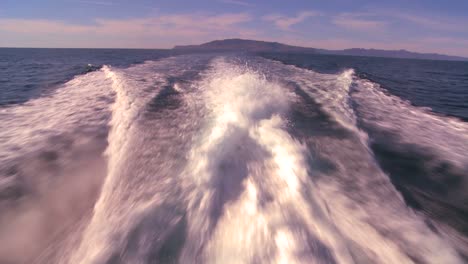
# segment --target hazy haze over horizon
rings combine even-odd
[[[60,1],[56,0],[36,1],[31,0],[19,1],[6,0],[0,3],[0,47],[69,47],[124,48],[169,48],[179,44],[198,44],[216,39],[239,38],[272,41],[301,46],[330,49],[363,48],[389,49],[393,50],[404,49],[419,52],[432,52],[451,55],[468,56],[468,17],[468,2],[460,0],[442,2],[433,0],[427,1],[418,0],[410,2],[398,0],[389,3],[378,3],[370,0],[348,1],[331,0],[310,2],[302,0],[285,3],[281,1],[215,0],[204,0],[195,2],[179,1],[150,1],[138,0],[131,3],[119,0],[76,0]]]

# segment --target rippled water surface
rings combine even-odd
[[[468,188],[466,179],[468,170],[468,68],[467,63],[329,56],[315,56],[284,54],[172,54],[168,51],[136,50],[66,50],[0,49],[0,263],[315,263],[466,263],[468,254]]]

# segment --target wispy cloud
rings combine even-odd
[[[93,18],[81,23],[64,20],[42,19],[9,18],[0,16],[0,46],[73,47],[118,47],[141,48],[171,47],[175,44],[195,44],[215,39],[239,37],[285,42],[292,44],[323,48],[338,49],[355,47],[393,49],[406,49],[415,51],[443,53],[468,56],[468,26],[468,18],[453,17],[420,13],[411,13],[411,10],[366,10],[348,13],[330,13],[307,10],[290,15],[280,14],[266,14],[258,18],[248,12],[218,13],[199,12],[163,13],[157,11],[141,17],[128,19]],[[112,0],[69,0],[74,2],[110,4],[119,2]],[[216,0],[245,7],[251,4],[242,0]],[[298,27],[300,23],[308,23],[308,27]],[[322,34],[306,34],[318,30]],[[353,32],[348,34],[342,30]]]
[[[90,26],[86,26],[82,25],[65,23],[65,22],[49,20],[41,19],[14,19],[2,18],[0,21],[0,31],[18,33],[28,34],[33,33],[64,33],[71,34],[88,32],[91,28]]]
[[[468,32],[468,27],[466,26],[468,23],[468,19],[464,18],[459,18],[445,17],[426,15],[406,13],[404,12],[392,12],[389,16],[409,22],[423,27],[426,29],[430,29],[434,30],[456,32]]]
[[[365,12],[343,13],[336,16],[333,19],[334,24],[343,27],[351,29],[371,30],[389,26],[396,26],[401,28],[395,28],[399,33],[406,28],[418,28],[420,31],[429,33],[434,31],[449,32],[468,32],[468,18],[464,17],[458,17],[450,16],[434,13],[411,12],[410,10],[398,9],[372,9]],[[401,29],[402,24],[405,26]]]
[[[308,18],[319,15],[319,13],[314,11],[301,11],[303,12],[299,12],[296,16],[290,17],[282,15],[277,14],[273,14],[267,15],[262,18],[265,21],[273,22],[277,28],[281,29],[286,31],[291,29],[292,26],[300,23],[304,21]]]
[[[231,4],[236,5],[249,7],[253,6],[253,4],[245,1],[237,0],[220,0],[220,2],[228,4]]]
[[[37,36],[43,38],[47,36],[60,36],[60,41],[66,41],[71,36],[92,41],[94,39],[113,39],[113,42],[109,41],[107,45],[113,47],[120,44],[119,40],[132,40],[132,47],[154,47],[150,40],[159,38],[166,41],[174,41],[174,39],[185,39],[184,43],[196,40],[235,36],[242,37],[251,37],[257,33],[255,31],[243,26],[243,23],[250,21],[252,18],[248,13],[229,13],[214,15],[209,15],[202,13],[197,14],[172,14],[132,19],[95,19],[93,24],[76,24],[53,20],[25,19],[0,19],[0,32],[7,32],[16,34],[20,38],[26,36]],[[137,44],[139,39],[145,39],[145,42]],[[8,44],[0,41],[0,45],[11,46]],[[127,43],[122,42],[120,45],[124,48]],[[73,46],[72,42],[65,46]]]
[[[385,28],[388,23],[381,20],[374,19],[365,13],[343,13],[332,18],[332,23],[340,27],[352,30],[365,31],[372,31],[381,30]]]

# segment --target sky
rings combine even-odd
[[[468,57],[468,0],[394,0],[390,1],[370,0],[267,0],[263,1],[243,0],[202,0],[196,1],[166,0],[0,0],[0,47],[65,47],[88,48],[171,48],[175,45],[198,44],[216,39],[239,38],[263,40],[310,47],[332,49],[354,48],[403,49],[420,52],[431,52]]]

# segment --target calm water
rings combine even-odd
[[[177,54],[160,50],[0,49],[0,263],[362,263],[466,263],[468,254],[468,122],[468,63],[298,54]]]

